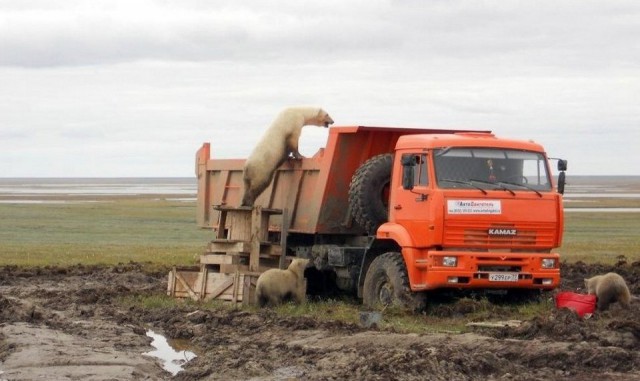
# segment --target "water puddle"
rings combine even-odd
[[[152,338],[153,340],[151,344],[156,349],[152,351],[144,353],[142,354],[145,355],[155,357],[163,361],[163,368],[173,375],[175,375],[183,370],[183,365],[197,356],[194,352],[188,350],[180,349],[177,350],[171,346],[165,337],[149,329],[146,333],[147,336]]]

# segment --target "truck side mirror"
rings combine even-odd
[[[566,171],[567,169],[567,160],[559,159],[557,165],[558,172],[559,171]]]
[[[563,172],[567,170],[567,160],[559,159],[558,158],[557,168],[559,172],[557,189],[559,194],[564,194],[565,187],[566,181],[565,172]]]
[[[403,189],[408,190],[412,190],[414,186],[414,168],[416,164],[416,156],[412,154],[404,154],[401,159],[401,163],[403,168],[402,185]]]

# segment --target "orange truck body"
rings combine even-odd
[[[411,291],[416,292],[445,288],[512,289],[554,289],[560,282],[559,255],[553,251],[561,245],[563,228],[562,195],[557,191],[546,154],[542,146],[533,142],[498,138],[488,131],[352,126],[330,127],[327,144],[312,157],[299,160],[289,159],[277,170],[272,183],[255,202],[265,208],[283,209],[287,211],[293,255],[308,254],[315,249],[303,247],[327,244],[331,245],[328,264],[356,279],[346,283],[359,294],[375,246],[396,247],[404,261]],[[535,190],[524,187],[463,186],[441,187],[444,180],[434,177],[439,170],[434,162],[438,154],[446,155],[452,149],[504,149],[513,152],[533,152],[543,158],[542,169],[547,175],[547,189]],[[196,172],[198,184],[197,223],[203,228],[216,229],[219,216],[214,206],[239,206],[243,192],[242,170],[245,159],[211,159],[211,145],[207,142],[196,153]],[[391,179],[387,190],[388,220],[380,225],[374,234],[369,234],[353,220],[349,202],[350,183],[357,169],[368,159],[384,153],[393,154]],[[422,155],[428,179],[409,190],[403,187],[403,155]],[[280,231],[281,216],[273,215],[270,222],[270,231]],[[353,259],[348,250],[365,245]],[[344,270],[345,266],[355,263],[356,270]],[[451,257],[457,258],[454,265],[444,263]]]

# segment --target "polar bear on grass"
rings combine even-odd
[[[261,193],[268,187],[276,170],[291,154],[294,159],[303,159],[298,149],[299,140],[303,126],[310,125],[327,127],[334,122],[325,110],[318,107],[292,107],[282,110],[264,134],[248,158],[243,168],[244,193],[241,206],[252,206]]]
[[[270,269],[261,274],[257,280],[256,289],[256,301],[260,307],[264,307],[268,305],[274,306],[290,300],[300,303],[304,302],[306,294],[306,283],[304,277],[304,271],[310,260],[297,258],[292,261],[287,269],[282,270],[278,269]]]

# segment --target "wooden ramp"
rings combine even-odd
[[[189,298],[195,301],[204,301],[216,299],[237,303],[250,304],[254,302],[255,285],[259,274],[271,268],[285,268],[290,260],[285,257],[287,229],[281,230],[279,242],[270,240],[268,228],[270,215],[282,215],[282,221],[287,222],[286,210],[261,208],[261,206],[232,208],[224,206],[214,206],[219,213],[219,222],[215,230],[215,238],[208,244],[206,252],[200,256],[200,265],[193,267],[174,267],[169,274],[167,294],[179,298]],[[281,225],[287,228],[288,222]]]

